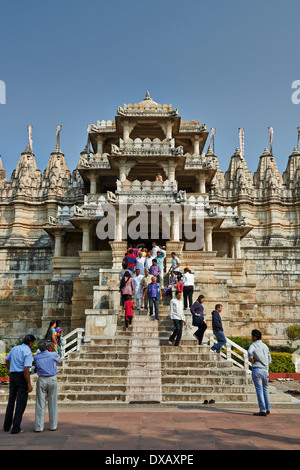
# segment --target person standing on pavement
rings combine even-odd
[[[190,310],[192,314],[193,317],[192,324],[198,328],[196,332],[195,332],[193,336],[197,339],[199,345],[201,345],[203,339],[204,333],[207,328],[207,326],[205,322],[204,321],[204,309],[203,304],[205,297],[201,294],[193,304]]]
[[[182,293],[177,291],[175,298],[170,300],[170,316],[171,320],[174,325],[174,330],[172,334],[169,339],[169,344],[172,345],[175,339],[175,346],[179,346],[182,334],[183,325],[186,325],[185,315],[183,309],[183,303],[181,299]]]
[[[251,334],[253,343],[250,346],[248,350],[248,357],[252,364],[252,379],[255,387],[260,411],[257,413],[252,413],[256,416],[266,416],[270,413],[271,405],[268,390],[269,365],[271,362],[271,357],[269,349],[261,340],[262,336],[261,331],[254,329]]]
[[[59,355],[55,352],[50,352],[47,348],[47,342],[41,339],[38,343],[38,348],[40,352],[34,356],[34,362],[38,378],[36,389],[35,425],[35,431],[40,432],[44,430],[44,426],[46,409],[46,402],[48,402],[49,420],[50,430],[55,431],[57,428],[58,421],[57,400],[57,365],[61,360]]]
[[[216,352],[220,355],[222,347],[226,345],[226,338],[223,331],[222,320],[220,314],[222,312],[222,308],[223,308],[221,304],[216,304],[215,306],[215,310],[213,310],[212,315],[212,326],[213,332],[216,337],[218,341],[218,342],[211,347],[211,351]]]
[[[31,349],[36,339],[33,335],[29,334],[25,336],[22,344],[14,347],[12,349],[6,357],[5,362],[6,366],[10,372],[10,382],[9,395],[3,428],[5,432],[9,432],[11,428],[11,434],[16,434],[23,432],[20,427],[23,415],[26,408],[29,393],[33,391],[30,378],[30,367],[31,369],[33,359]]]

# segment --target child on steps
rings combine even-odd
[[[128,297],[124,304],[125,318],[125,331],[128,331],[128,326],[131,325],[133,316],[134,303],[132,300],[132,296],[130,295],[128,295]]]

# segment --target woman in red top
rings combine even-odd
[[[133,316],[134,302],[132,301],[132,297],[130,294],[128,297],[128,300],[126,300],[124,305],[125,315],[125,331],[128,331],[128,326],[131,325],[132,320]]]

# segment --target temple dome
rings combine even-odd
[[[146,97],[140,103],[139,101],[139,105],[141,105],[145,107],[150,107],[157,108],[158,104],[158,103],[153,100],[150,96],[149,91],[146,92]]]

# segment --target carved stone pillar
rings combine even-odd
[[[130,134],[134,128],[136,124],[135,122],[131,122],[126,120],[124,121],[123,122],[123,139],[126,144],[130,138]]]
[[[204,245],[205,247],[205,251],[212,251],[212,227],[205,227],[204,230],[204,235],[205,241]]]
[[[97,154],[101,155],[103,154],[104,144],[104,140],[103,136],[98,136],[97,139]]]
[[[205,180],[206,182],[206,177],[204,173],[199,173],[197,174],[196,175],[196,179],[198,187],[196,191],[197,192],[198,192],[201,194],[205,194],[206,192],[206,187]]]
[[[82,243],[82,251],[89,251],[90,249],[90,229],[89,224],[88,222],[84,224],[82,228],[83,232]]]
[[[199,136],[194,136],[194,155],[199,155],[200,153],[200,149],[199,145],[200,141],[199,140]]]
[[[171,140],[172,138],[172,128],[174,123],[172,121],[168,121],[166,122],[162,122],[160,123],[161,127],[163,130],[165,134],[165,138]]]
[[[128,162],[126,158],[123,158],[119,159],[119,179],[121,183],[125,181],[131,169],[135,164],[135,162]]]
[[[55,238],[55,242],[54,257],[61,257],[62,253],[62,234],[60,230],[56,230],[54,234]]]
[[[232,238],[233,249],[234,257],[235,258],[241,258],[241,249],[240,242],[241,238],[240,235],[234,235]]]
[[[121,272],[122,266],[122,261],[125,255],[127,248],[127,241],[110,241],[109,243],[111,247],[112,251],[112,267],[115,269],[119,268]]]
[[[95,173],[91,173],[89,174],[90,184],[90,194],[96,194],[97,192],[97,177]]]

